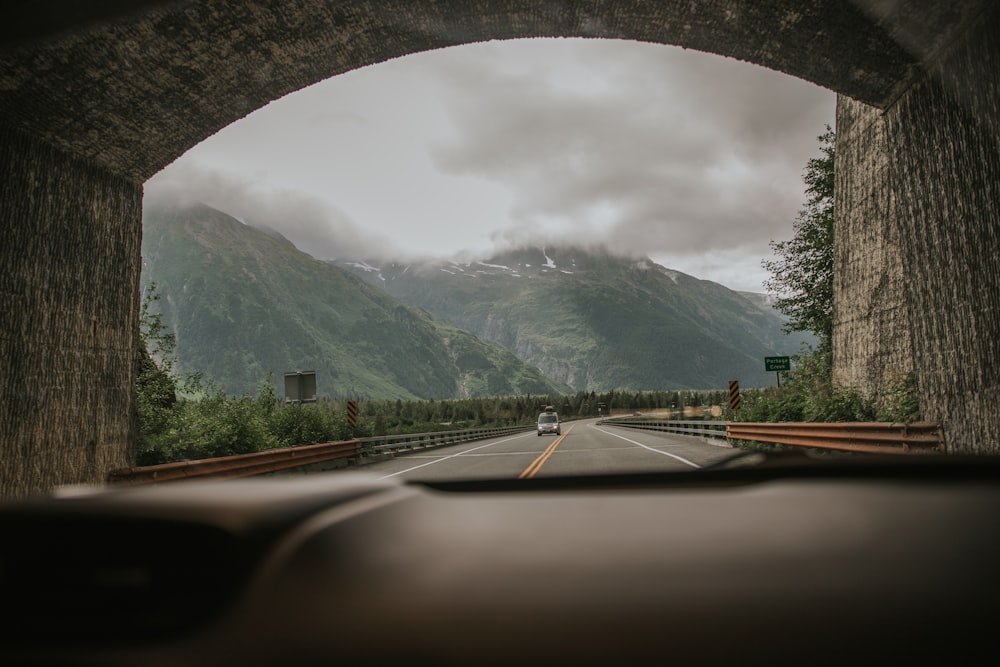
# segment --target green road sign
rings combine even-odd
[[[777,357],[765,357],[765,369],[767,372],[788,371],[790,370],[790,357],[786,356],[781,356]]]

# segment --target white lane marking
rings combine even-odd
[[[472,452],[489,447],[520,438],[527,437],[523,434],[515,436],[469,449],[458,453],[435,459],[419,465],[380,477],[377,479],[386,479],[431,465]]]
[[[703,467],[684,458],[671,453],[662,451],[648,446],[615,433],[604,430],[593,426],[601,432],[621,439],[653,452],[668,456],[695,468],[699,469]]]

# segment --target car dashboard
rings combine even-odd
[[[682,473],[419,483],[381,480],[351,472],[220,481],[191,481],[130,488],[72,489],[0,506],[0,591],[4,616],[0,632],[0,665],[122,665],[515,664],[668,662],[679,664],[832,664],[943,660],[950,664],[976,664],[997,659],[996,619],[1000,617],[1000,462],[931,457],[788,463],[748,458],[717,468]]]

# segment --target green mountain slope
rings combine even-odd
[[[181,209],[151,208],[144,213],[142,286],[146,289],[155,282],[164,323],[175,332],[178,369],[182,372],[200,372],[230,394],[250,393],[270,374],[280,390],[284,371],[316,370],[319,395],[331,397],[412,398],[448,398],[494,394],[557,393],[568,391],[568,387],[550,381],[499,346],[476,339],[468,333],[433,320],[427,313],[406,305],[343,270],[301,252],[279,235],[264,233],[206,205]]]
[[[765,372],[763,357],[795,353],[809,337],[784,335],[781,318],[763,302],[748,298],[722,286],[664,268],[644,258],[625,258],[601,251],[572,248],[522,248],[473,263],[437,262],[409,265],[338,262],[389,293],[479,337],[499,343],[553,379],[567,383],[576,390],[641,389],[725,389],[732,378],[747,386],[773,385],[774,375]]]

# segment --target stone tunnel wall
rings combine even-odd
[[[906,277],[902,261],[898,226],[894,214],[894,197],[891,185],[885,122],[881,110],[838,95],[835,190],[834,314],[833,344],[835,385],[858,389],[863,393],[880,399],[886,387],[901,384],[914,369],[909,313],[906,307]]]
[[[1000,389],[1000,5],[993,5],[964,39],[939,56],[926,79],[909,90],[883,113],[843,100],[838,110],[837,224],[842,234],[837,240],[838,284],[836,296],[835,371],[839,382],[872,391],[881,379],[892,378],[907,369],[907,344],[917,377],[922,418],[941,422],[950,453],[1000,453],[1000,414],[995,401]]]
[[[896,171],[893,175],[903,261],[908,273],[907,294],[920,386],[921,409],[925,418],[942,422],[950,451],[969,453],[1000,453],[1000,412],[996,403],[1000,382],[1000,5],[995,4],[970,36],[939,60],[930,78],[901,99],[886,115],[889,148]]]
[[[46,491],[61,485],[103,483],[108,470],[132,464],[129,444],[134,442],[135,410],[133,389],[137,343],[142,188],[99,168],[69,157],[33,139],[0,128],[0,228],[2,235],[0,283],[0,334],[5,352],[0,358],[0,497],[19,497]]]

